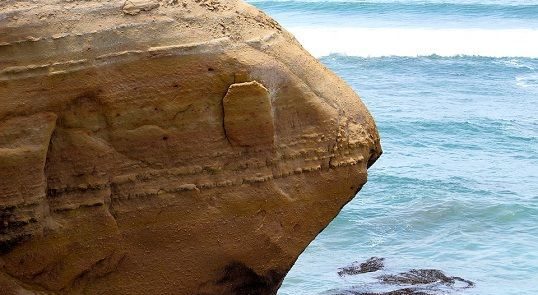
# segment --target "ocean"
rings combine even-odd
[[[385,273],[397,273],[413,269],[438,269],[448,276],[457,276],[475,283],[469,288],[450,286],[434,294],[521,295],[538,295],[538,2],[521,0],[508,1],[494,0],[330,0],[278,1],[250,0],[253,4],[277,20],[301,42],[303,46],[356,90],[375,118],[381,137],[384,154],[369,171],[368,182],[359,194],[311,244],[300,257],[284,281],[278,295],[345,294],[388,291],[404,287],[376,283],[376,273],[339,276],[338,271],[356,261],[361,262],[373,256],[384,258]]]

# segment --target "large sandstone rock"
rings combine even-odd
[[[53,0],[2,0],[0,6],[0,288],[2,294],[210,294],[274,294],[299,254],[366,182],[366,170],[381,153],[377,131],[369,113],[351,89],[303,50],[294,38],[263,13],[240,1],[228,0],[109,1]]]

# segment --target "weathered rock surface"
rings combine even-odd
[[[6,294],[273,294],[300,253],[366,182],[366,170],[381,154],[377,131],[369,113],[351,89],[301,48],[294,38],[264,14],[243,2],[230,0],[106,1],[54,0],[2,0],[0,6],[0,290]]]

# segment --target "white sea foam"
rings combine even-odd
[[[496,64],[498,64],[506,66],[513,68],[521,69],[525,69],[533,71],[536,69],[533,65],[525,63],[521,59],[517,58],[513,58],[506,60],[507,59],[503,59],[496,61],[493,62]]]
[[[535,74],[531,74],[521,75],[516,77],[516,85],[523,88],[535,88],[535,90],[538,86],[538,74],[534,73]]]
[[[466,55],[475,56],[504,57],[527,57],[538,58],[538,29],[459,29],[379,28],[331,27],[290,27],[289,29],[308,51],[317,57],[326,56],[330,54],[339,54],[364,57],[395,56],[427,56],[431,55],[448,56]]]

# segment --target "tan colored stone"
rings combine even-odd
[[[301,48],[294,38],[266,15],[241,1],[121,1],[5,0],[0,2],[0,290],[7,294],[202,294],[274,294],[300,253],[366,182],[366,170],[382,152],[374,121],[354,91]]]
[[[122,9],[125,14],[134,15],[138,14],[142,11],[148,11],[156,8],[159,7],[159,3],[157,1],[153,0],[126,0],[124,4]]]
[[[274,140],[274,129],[271,100],[269,93],[265,87],[256,81],[251,82],[237,83],[231,85],[223,99],[224,127],[227,137],[232,145],[243,146],[264,146],[269,147],[273,146]]]

